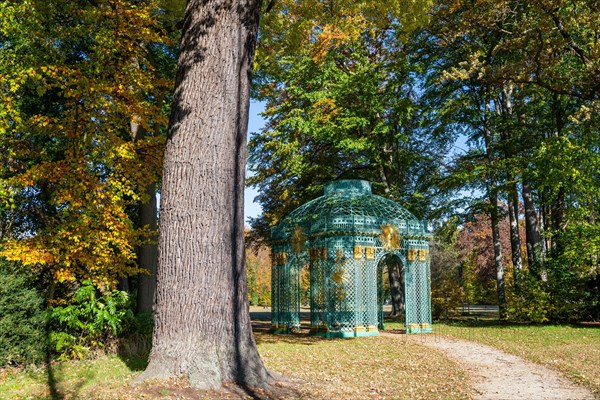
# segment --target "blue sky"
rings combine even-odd
[[[258,114],[264,110],[264,103],[251,101],[249,114],[248,137],[254,132],[258,132],[264,125],[264,119]],[[246,222],[248,217],[257,217],[262,211],[262,210],[259,204],[253,202],[254,197],[258,194],[256,190],[249,188],[245,188],[245,208],[244,212]],[[249,173],[247,170],[247,177]]]

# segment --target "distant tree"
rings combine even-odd
[[[246,259],[248,282],[248,296],[249,300],[252,305],[271,305],[271,262],[270,249],[264,245],[261,246],[248,248],[246,250]]]
[[[470,289],[470,285],[473,281],[464,269],[463,263],[459,260],[455,242],[445,243],[438,239],[430,242],[431,268],[431,291],[432,313],[434,319],[449,318],[452,314],[461,305],[470,304],[473,297],[469,295]]]
[[[255,232],[263,237],[269,234],[269,228],[298,206],[322,193],[323,184],[334,179],[361,178],[373,182],[375,191],[403,204],[417,215],[424,217],[430,209],[430,203],[437,194],[430,183],[438,175],[439,163],[448,147],[447,138],[432,138],[417,124],[422,112],[418,103],[418,85],[414,78],[415,71],[408,59],[409,50],[406,43],[408,33],[424,20],[418,9],[428,4],[401,2],[392,4],[390,13],[375,13],[368,1],[362,9],[357,3],[318,3],[309,12],[314,20],[315,28],[307,33],[315,40],[301,42],[297,50],[287,51],[291,43],[271,37],[267,28],[265,40],[259,43],[257,62],[257,79],[254,86],[254,97],[267,102],[264,116],[267,121],[264,130],[253,134],[249,146],[249,164],[254,173],[248,183],[259,190],[258,199],[265,213],[251,222]],[[299,29],[293,20],[288,29]]]
[[[494,291],[489,289],[494,287],[496,279],[496,272],[494,242],[494,237],[491,228],[490,217],[484,213],[475,216],[458,229],[455,246],[459,263],[466,269],[470,269],[474,282],[470,282],[476,286],[476,301],[485,303],[494,302],[495,297],[488,295]],[[510,251],[510,226],[508,217],[506,213],[506,208],[502,208],[504,212],[499,222],[500,243],[502,247],[503,263],[506,267],[507,276],[512,276],[514,272],[514,267],[511,262]]]

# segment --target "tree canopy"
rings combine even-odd
[[[148,183],[158,180],[161,165],[172,64],[169,60],[171,39],[158,16],[156,2],[120,1],[98,1],[81,4],[68,1],[49,1],[3,2],[0,6],[1,21],[0,32],[0,142],[6,150],[0,173],[0,192],[4,239],[2,255],[26,266],[41,265],[58,281],[90,279],[99,284],[113,286],[117,278],[137,273],[135,249],[149,233],[135,224],[130,208],[147,197],[144,189]],[[147,134],[136,138],[130,129],[132,123],[142,126]]]

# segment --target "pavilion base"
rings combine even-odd
[[[363,326],[357,326],[354,330],[338,331],[334,331],[325,329],[322,327],[311,327],[310,331],[310,335],[329,338],[349,338],[362,337],[379,336],[379,330],[374,326],[369,326],[367,329]]]
[[[430,333],[432,332],[432,328],[431,324],[427,323],[416,324],[412,323],[414,324],[408,324],[407,330],[405,331],[409,334],[420,333]]]
[[[362,337],[379,336],[379,331],[373,332],[353,332],[331,331],[329,332],[322,332],[310,333],[311,335],[316,336],[330,338],[349,338]]]

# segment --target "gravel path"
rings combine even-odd
[[[594,399],[593,394],[587,388],[577,385],[550,369],[485,345],[432,334],[433,335],[409,335],[408,339],[439,350],[461,363],[472,378],[473,387],[476,391],[475,399],[498,400],[581,400]]]

